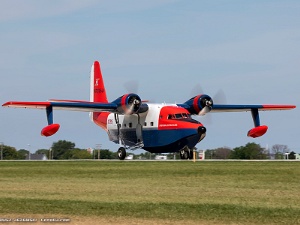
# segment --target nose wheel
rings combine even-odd
[[[124,160],[126,156],[126,151],[124,147],[120,147],[117,152],[118,157],[120,160]]]

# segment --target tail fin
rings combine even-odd
[[[100,67],[100,63],[97,61],[95,61],[92,66],[91,68],[90,81],[90,100],[91,102],[95,102],[108,103],[106,92],[104,84]]]

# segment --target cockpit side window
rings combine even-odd
[[[182,118],[182,114],[180,113],[176,114],[175,115],[176,119],[178,119]]]
[[[191,114],[187,113],[177,113],[175,114],[169,114],[167,117],[167,119],[170,119],[168,120],[173,119],[189,119],[191,118]]]
[[[168,119],[174,119],[175,118],[173,114],[169,114],[167,118]]]

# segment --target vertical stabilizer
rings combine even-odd
[[[100,64],[98,61],[95,61],[92,66],[91,68],[90,81],[90,102],[108,103],[108,101],[105,88],[101,71]],[[107,130],[107,118],[109,114],[108,112],[91,112],[90,115],[90,119],[99,126],[105,130]]]
[[[103,80],[101,71],[100,64],[98,61],[95,61],[92,66],[91,70],[90,79],[90,100],[91,102],[95,102],[108,103],[106,92]]]

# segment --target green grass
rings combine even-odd
[[[300,166],[300,162],[233,162],[229,161],[215,162],[206,161],[202,162],[142,162],[126,161],[122,162],[96,161],[42,162],[7,162],[0,162],[0,182],[1,186],[0,197],[0,215],[13,214],[49,214],[73,216],[118,217],[149,219],[172,220],[176,221],[188,219],[195,222],[199,221],[217,224],[229,223],[252,224],[300,224]]]

